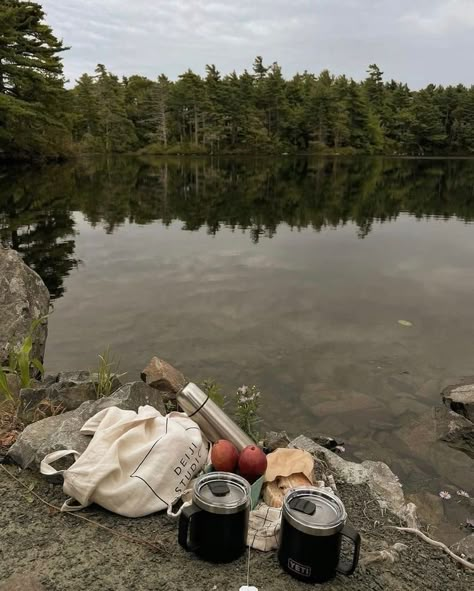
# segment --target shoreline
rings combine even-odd
[[[95,158],[115,158],[164,159],[171,158],[188,159],[251,159],[262,160],[276,158],[314,158],[357,159],[361,158],[368,159],[421,160],[474,160],[474,154],[427,154],[423,155],[386,153],[369,153],[356,151],[344,153],[328,151],[311,152],[307,151],[299,152],[263,152],[259,151],[245,152],[224,152],[212,153],[192,152],[188,153],[180,152],[154,152],[150,153],[137,151],[138,152],[92,152],[78,153],[68,156],[52,158],[21,158],[0,156],[0,166],[12,165],[19,166],[38,166],[67,164]]]

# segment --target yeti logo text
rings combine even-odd
[[[311,568],[310,566],[302,565],[290,558],[288,561],[288,568],[292,571],[299,575],[306,577],[310,577],[311,575]]]

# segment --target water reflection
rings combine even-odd
[[[75,245],[74,236],[74,222],[71,211],[70,183],[58,184],[56,174],[61,169],[33,170],[21,167],[0,174],[0,241],[20,252],[27,264],[39,273],[46,284],[53,299],[64,295],[63,280],[78,263],[74,256]]]
[[[222,226],[246,230],[255,244],[263,237],[271,238],[283,222],[296,229],[310,227],[318,231],[327,226],[336,227],[352,221],[358,226],[358,237],[363,238],[372,230],[373,221],[393,220],[403,211],[420,218],[426,216],[457,217],[470,222],[474,217],[474,160],[322,159],[239,159],[229,160],[189,159],[143,160],[131,158],[108,158],[46,167],[41,169],[19,168],[4,170],[0,177],[0,239],[22,253],[26,262],[42,276],[54,299],[63,295],[63,280],[79,262],[74,256],[74,211],[81,211],[92,226],[101,225],[108,234],[124,223],[146,224],[159,219],[166,225],[177,219],[182,221],[184,230],[193,231],[205,226],[210,234],[216,234]]]

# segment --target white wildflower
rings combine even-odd
[[[447,491],[440,491],[439,494],[440,497],[445,500],[448,500],[452,498],[450,493]]]
[[[470,497],[469,493],[463,490],[457,490],[456,494],[459,496],[467,498],[471,498]]]
[[[242,396],[246,396],[248,392],[248,386],[244,385],[243,385],[237,389],[237,393]]]

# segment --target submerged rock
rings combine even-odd
[[[465,417],[471,421],[474,421],[474,379],[469,378],[473,383],[464,383],[469,380],[467,378],[465,382],[445,388],[442,393],[443,402],[453,411]]]
[[[437,495],[423,490],[409,495],[410,500],[418,507],[418,512],[420,517],[424,523],[427,523],[433,526],[438,526],[444,518],[445,512],[445,508],[443,500]]]
[[[84,402],[88,400],[93,400],[97,398],[96,392],[99,380],[98,374],[91,373],[88,371],[77,371],[73,372],[62,372],[54,376],[47,376],[43,382],[36,383],[30,388],[21,389],[20,396],[27,410],[32,409],[44,400],[48,400],[56,404],[60,404],[63,409],[68,410],[74,410]],[[112,384],[111,393],[115,392],[121,385],[121,381],[115,374],[112,378]]]
[[[0,366],[7,364],[9,348],[19,346],[30,332],[33,321],[47,315],[49,311],[49,292],[39,275],[27,266],[15,250],[0,248]],[[46,320],[34,331],[31,357],[43,360],[47,333],[47,322]]]
[[[151,359],[149,363],[142,371],[140,375],[141,379],[148,385],[155,389],[159,390],[162,394],[164,402],[175,401],[177,393],[183,388],[186,383],[186,379],[181,372],[165,361],[155,356]]]
[[[127,410],[137,411],[139,406],[148,405],[154,406],[159,412],[165,415],[166,411],[160,396],[157,392],[142,382],[133,382],[125,385],[108,397],[82,403],[77,409],[58,415],[43,419],[26,427],[8,452],[8,456],[23,468],[38,467],[44,456],[51,452],[63,449],[73,449],[80,453],[84,452],[91,438],[80,433],[81,428],[87,420],[101,410],[114,406]]]
[[[474,459],[474,423],[465,417],[444,407],[436,407],[434,411],[437,438],[448,443],[452,447],[461,450]]]

